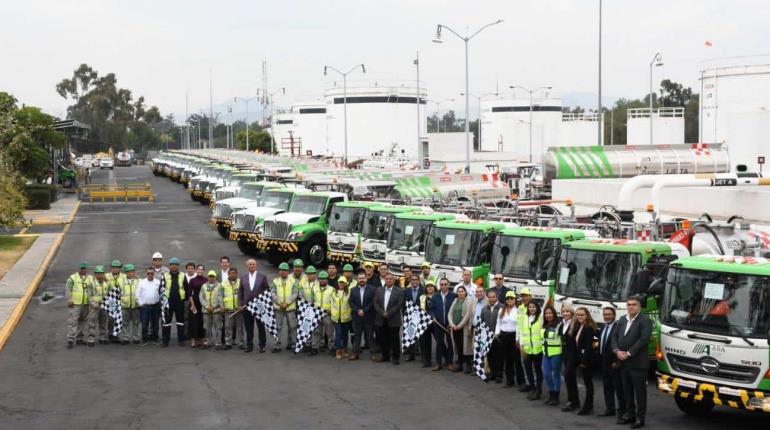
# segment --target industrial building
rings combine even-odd
[[[289,110],[278,113],[273,117],[273,133],[276,143],[276,148],[280,155],[288,156],[309,155],[323,153],[326,147],[327,126],[326,115],[326,105],[321,101],[296,103],[292,105]]]

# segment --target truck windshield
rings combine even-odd
[[[553,279],[560,247],[560,241],[556,239],[514,236],[498,236],[492,253],[491,266],[492,273],[501,273],[507,276],[526,279],[539,279],[543,273],[547,274],[548,279]]]
[[[672,268],[669,273],[666,286],[661,314],[661,322],[683,329],[699,331],[728,336],[741,336],[759,338],[766,338],[770,329],[770,277]]]
[[[432,222],[429,220],[418,220],[394,219],[389,233],[388,248],[394,250],[416,252],[424,252],[425,248],[425,244]]]
[[[557,289],[557,293],[563,295],[571,297],[598,300],[623,301],[627,299],[635,273],[640,269],[641,261],[641,255],[634,253],[626,253],[567,249],[561,262]]]
[[[392,213],[377,211],[368,211],[364,223],[362,235],[365,239],[379,240],[383,241],[387,239],[388,229],[388,225],[393,216]]]
[[[326,207],[327,198],[323,196],[299,196],[293,201],[291,208],[291,212],[296,212],[311,215],[319,215],[323,214]]]
[[[329,230],[334,232],[355,233],[360,232],[363,225],[363,219],[366,208],[358,208],[334,206],[332,210],[330,222],[329,226]]]
[[[252,200],[256,200],[260,196],[264,186],[258,185],[260,186],[254,186],[242,187],[239,193],[239,197]]]
[[[483,245],[484,234],[480,231],[476,230],[467,230],[443,228],[433,228],[429,236],[426,246],[426,261],[441,264],[456,266],[474,266],[478,264]]]
[[[276,192],[266,191],[262,196],[262,206],[270,208],[275,208],[281,210],[287,211],[292,199],[292,194],[285,192]]]

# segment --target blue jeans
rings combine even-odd
[[[351,322],[344,322],[342,323],[334,323],[335,331],[335,348],[339,350],[340,349],[348,347],[348,341],[349,335],[351,328]]]
[[[543,355],[542,364],[544,379],[549,391],[554,392],[559,392],[561,383],[561,355],[549,357]]]
[[[140,308],[140,317],[142,332],[142,341],[156,340],[158,337],[160,312],[160,304],[155,304],[153,305],[145,305]]]

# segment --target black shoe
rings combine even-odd
[[[88,341],[90,342],[87,342],[87,346],[90,347],[94,347],[95,345],[96,344],[92,341]]]
[[[178,341],[178,346],[180,347],[184,347],[186,346],[185,341],[181,340]]]
[[[519,387],[519,392],[528,392],[532,390],[532,387],[529,385],[523,385],[520,389]]]
[[[161,345],[162,348],[166,348],[170,345],[167,342],[163,342]]]
[[[644,420],[642,420],[636,419],[630,427],[632,429],[637,429],[641,428],[645,426],[645,424]]]
[[[602,417],[608,417],[617,415],[615,410],[607,409],[604,410],[604,411],[598,414],[597,415],[597,416]]]
[[[232,346],[230,345],[226,345],[221,349],[225,350],[229,350],[232,349]]]
[[[527,394],[526,398],[529,400],[534,400],[535,391],[531,391]]]
[[[422,366],[423,368],[427,368],[432,367],[432,364],[427,362],[424,362]]]
[[[133,343],[135,345],[139,345],[140,343],[140,341],[138,340],[134,340]]]
[[[216,347],[215,345],[215,350],[222,350],[225,348],[221,345],[217,345]]]
[[[406,362],[410,362],[415,360],[415,357],[412,355],[408,355],[405,359]]]
[[[77,339],[75,343],[78,345],[85,345],[86,343],[85,341],[81,339]]]
[[[313,356],[317,355],[319,352],[319,350],[315,348],[311,348],[310,351],[310,355]]]
[[[271,349],[271,353],[279,353],[281,352],[281,348],[279,347],[274,347]]]
[[[244,349],[244,353],[249,353],[253,351],[253,346],[246,346]]]
[[[507,384],[503,385],[503,388],[510,388],[514,387],[514,384],[510,383],[505,383]]]
[[[503,382],[503,379],[501,378],[495,378],[495,383],[499,384]]]
[[[635,420],[635,419],[630,417],[624,416],[619,416],[616,422],[616,424],[621,425],[625,425],[633,423]]]
[[[122,346],[123,345],[128,345],[130,342],[128,340],[124,340],[120,342]]]
[[[68,349],[72,349],[74,346],[74,342],[72,341],[68,341],[66,347]]]
[[[570,403],[567,403],[564,408],[561,409],[563,413],[564,412],[571,412],[578,408]]]
[[[399,365],[400,363],[400,362],[399,358],[393,358],[392,360],[392,364],[395,365]]]
[[[108,341],[106,340],[100,340],[97,342],[101,345],[103,345],[108,344]]]
[[[238,349],[243,350],[245,349],[245,347],[242,343],[241,345],[238,345]]]
[[[585,407],[585,406],[579,410],[577,414],[577,415],[584,416],[592,414],[593,410],[593,407]]]
[[[260,348],[259,346],[259,353],[265,353],[265,347],[261,346]]]

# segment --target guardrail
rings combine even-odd
[[[113,185],[103,184],[95,184],[81,185],[78,190],[79,194],[81,200],[91,203],[95,201],[106,202],[110,201],[115,202],[125,202],[134,201],[139,202],[143,201],[150,202],[154,202],[154,196],[152,192],[152,186],[148,183],[129,183],[125,184],[117,184]]]

